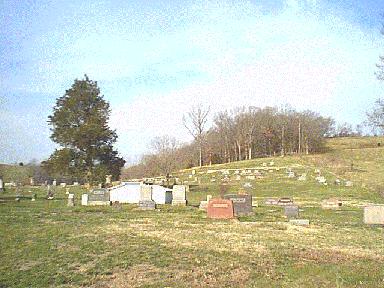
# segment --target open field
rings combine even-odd
[[[330,139],[329,144],[330,151],[325,154],[258,159],[196,169],[196,177],[200,178],[200,185],[194,186],[188,194],[189,206],[185,208],[159,204],[157,211],[138,211],[135,205],[124,205],[120,210],[113,207],[79,207],[82,187],[70,188],[76,195],[77,207],[66,207],[65,189],[57,188],[55,200],[50,201],[44,200],[47,191],[39,187],[24,187],[22,194],[28,197],[35,192],[38,196],[35,202],[23,198],[20,202],[14,201],[15,190],[10,189],[0,196],[8,201],[0,202],[0,287],[251,287],[384,287],[384,227],[363,225],[363,206],[369,203],[384,203],[382,188],[384,184],[384,148],[376,145],[378,138],[349,139]],[[258,199],[259,207],[254,207],[254,215],[228,221],[207,219],[205,212],[198,210],[199,201],[204,200],[207,194],[218,195],[221,174],[211,170],[258,167],[273,160],[277,169],[270,173],[268,168],[262,179],[234,181],[231,173],[230,192],[238,192],[247,181],[254,187],[249,191]],[[311,219],[310,227],[292,226],[283,215],[283,208],[264,205],[263,200],[267,197],[276,197],[291,196],[300,207],[300,218]],[[338,196],[345,204],[338,210],[322,210],[320,203],[322,199]],[[285,177],[287,166],[297,174],[307,173],[307,181],[299,181]],[[329,182],[328,186],[320,185],[315,179],[315,169],[319,169]],[[333,184],[338,179],[354,181],[352,187]],[[181,179],[188,180],[191,169],[178,174]],[[216,181],[210,182],[214,174]]]

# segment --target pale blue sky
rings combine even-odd
[[[379,55],[384,53],[384,38],[379,33],[384,5],[381,1],[265,0],[261,1],[2,1],[0,5],[0,102],[1,106],[0,123],[0,162],[30,161],[33,157],[41,160],[47,158],[55,147],[49,138],[50,132],[46,121],[57,98],[63,95],[76,78],[82,78],[84,73],[97,82],[112,108],[111,125],[119,135],[117,147],[122,156],[129,160],[146,151],[151,137],[169,133],[182,141],[191,140],[180,122],[190,103],[201,103],[213,106],[213,112],[241,105],[265,106],[289,104],[298,109],[311,109],[342,122],[357,124],[364,120],[364,113],[383,92],[383,84],[376,80],[374,74]]]

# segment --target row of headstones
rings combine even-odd
[[[206,201],[200,201],[200,210],[206,210],[208,218],[219,219],[230,219],[239,216],[243,216],[252,214],[252,207],[257,206],[253,204],[252,197],[247,194],[228,194],[221,198],[217,198],[213,199],[211,195],[208,195]],[[276,199],[265,199],[265,205],[275,205],[284,206],[284,215],[288,218],[290,223],[298,225],[309,225],[310,221],[307,219],[298,219],[299,215],[299,206],[294,204],[292,199],[287,197]],[[372,225],[375,224],[380,225],[384,225],[384,205],[369,205],[364,207],[364,223]],[[324,200],[321,204],[323,209],[336,209],[342,207],[342,201],[334,198]]]
[[[90,193],[86,194],[82,194],[81,204],[85,206],[106,205],[111,205],[110,196],[110,192],[106,189],[93,189]],[[140,199],[138,205],[140,209],[147,210],[151,210],[156,209],[156,204],[152,197],[152,189],[151,185],[143,185],[140,189]],[[172,192],[172,205],[177,205],[184,206],[187,204],[186,195],[186,185],[174,185]],[[68,199],[73,198],[73,194],[69,194]],[[68,202],[68,206],[73,206],[72,203]]]

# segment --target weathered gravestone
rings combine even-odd
[[[289,205],[284,207],[284,215],[288,218],[297,218],[299,215],[299,207],[296,205]]]
[[[247,194],[226,194],[228,195],[224,195],[224,199],[226,199],[231,200],[233,204],[234,214],[236,216],[241,216],[248,215],[252,214],[252,199],[251,195]]]
[[[180,205],[184,206],[187,204],[186,197],[186,186],[184,185],[175,185],[173,186],[172,197],[172,205]]]
[[[213,195],[207,195],[207,197],[206,201],[200,201],[199,210],[203,210],[205,211],[207,210],[208,202],[211,200],[212,196]]]
[[[152,186],[150,185],[142,185],[140,188],[140,200],[138,204],[140,209],[145,210],[153,210],[156,208],[156,204],[154,200],[153,202],[152,195]]]
[[[4,192],[4,183],[2,177],[0,177],[0,192]]]
[[[266,200],[265,198],[264,204],[267,205],[277,205],[279,200],[275,198],[267,198]]]
[[[330,199],[326,199],[321,202],[321,205],[323,209],[336,209],[341,207],[342,205],[342,201],[336,198],[328,198]]]
[[[308,219],[290,219],[289,222],[290,224],[302,226],[309,226],[310,222]]]
[[[208,202],[207,213],[208,218],[219,219],[229,219],[234,218],[234,213],[232,201],[227,199],[212,199]]]
[[[287,197],[281,197],[283,198],[279,198],[277,205],[284,206],[288,205],[292,205],[293,204],[293,200],[291,198]]]
[[[68,200],[67,205],[68,207],[72,207],[75,206],[74,199],[74,194],[70,193],[72,194],[68,194]]]
[[[82,194],[81,201],[81,205],[86,206],[88,205],[88,194]]]
[[[96,188],[98,189],[93,189],[88,195],[88,205],[92,206],[97,205],[110,205],[110,193],[107,189],[103,188]]]
[[[384,225],[384,205],[370,205],[365,207],[364,208],[364,222],[365,224],[369,224]]]

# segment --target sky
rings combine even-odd
[[[57,99],[73,84],[74,79],[82,79],[84,74],[97,81],[102,93],[111,106],[110,128],[116,129],[119,138],[115,147],[128,162],[138,161],[140,155],[148,151],[150,142],[155,136],[170,135],[182,142],[193,140],[182,125],[182,118],[192,105],[202,104],[211,107],[211,119],[216,112],[241,106],[279,106],[289,105],[298,110],[310,109],[341,123],[346,122],[356,125],[365,120],[365,112],[371,108],[375,100],[383,96],[384,84],[376,79],[375,74],[379,56],[384,54],[384,36],[380,34],[384,4],[374,0],[331,1],[321,0],[201,1],[58,1],[4,0],[0,2],[0,163],[30,162],[33,158],[39,161],[47,159],[57,146],[49,139],[51,132],[47,120]]]

